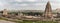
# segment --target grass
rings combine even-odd
[[[16,19],[18,20],[9,20],[6,18],[0,18],[0,20],[4,20],[11,21],[18,23],[34,23],[32,22],[37,23],[57,23],[59,22],[47,21],[37,21],[27,20],[23,20],[23,21]]]
[[[39,23],[57,23],[59,22],[47,21],[30,21],[26,20],[22,22],[19,21],[15,23],[34,23],[32,22]]]

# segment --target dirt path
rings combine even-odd
[[[14,22],[2,20],[0,20],[0,23],[16,23]]]

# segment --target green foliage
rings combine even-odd
[[[32,22],[39,23],[57,23],[59,22],[47,21],[27,21],[19,22],[19,21],[16,23],[34,23]]]
[[[42,15],[44,13],[42,12],[23,12],[23,14],[34,15]]]

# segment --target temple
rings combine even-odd
[[[44,13],[44,17],[47,18],[51,18],[53,16],[51,6],[49,1],[48,0]]]

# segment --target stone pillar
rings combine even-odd
[[[23,13],[21,12],[17,14],[20,16],[23,16]]]
[[[22,19],[23,15],[23,13],[18,13],[18,14],[17,18]]]

